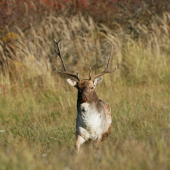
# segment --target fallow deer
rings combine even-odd
[[[78,89],[77,109],[76,130],[76,139],[75,148],[76,152],[79,152],[80,146],[82,144],[87,141],[91,140],[96,141],[98,146],[100,146],[102,141],[110,135],[112,121],[111,114],[111,109],[109,105],[103,101],[98,99],[98,97],[95,91],[95,87],[100,84],[103,78],[101,76],[107,73],[111,73],[115,71],[116,67],[114,70],[110,71],[108,69],[111,61],[111,57],[112,57],[114,53],[114,49],[112,44],[109,42],[107,42],[111,45],[112,49],[111,54],[108,61],[107,66],[105,70],[99,74],[95,75],[92,78],[91,74],[91,70],[90,68],[89,79],[80,79],[77,71],[77,75],[70,72],[66,69],[63,59],[60,52],[58,44],[59,44],[60,40],[58,42],[54,40],[57,45],[57,49],[55,49],[55,51],[60,58],[64,69],[63,73],[56,68],[56,71],[59,73],[65,74],[75,78],[77,80],[67,79],[67,80],[70,85]]]

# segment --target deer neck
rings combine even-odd
[[[92,109],[94,109],[99,112],[100,112],[100,111],[102,108],[102,106],[100,102],[96,93],[95,91],[93,95],[93,96],[90,100],[86,102],[82,102],[81,99],[81,97],[78,93],[77,105],[77,109],[80,111],[82,107],[83,106],[87,106]]]

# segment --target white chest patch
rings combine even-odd
[[[102,133],[101,124],[101,117],[100,113],[98,113],[95,109],[91,108],[89,104],[88,103],[85,103],[81,104],[78,110],[78,113],[76,123],[76,129],[79,134],[86,140],[92,139],[93,140],[97,139]]]

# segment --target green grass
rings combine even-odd
[[[169,97],[170,93],[169,86],[160,84],[145,86],[125,86],[119,83],[115,83],[113,88],[108,88],[104,94],[101,90],[107,88],[107,82],[111,81],[106,78],[103,83],[96,90],[100,98],[109,103],[112,109],[112,121],[113,119],[112,131],[108,139],[103,144],[101,151],[101,157],[95,156],[96,151],[88,145],[83,146],[79,157],[74,153],[75,133],[76,105],[76,89],[71,90],[70,86],[66,91],[63,87],[59,87],[59,91],[48,91],[35,92],[23,90],[22,93],[12,94],[0,97],[0,103],[1,130],[5,131],[0,133],[1,147],[0,159],[1,169],[77,169],[162,169],[169,169],[170,165],[170,141],[169,143],[170,133],[170,102]]]

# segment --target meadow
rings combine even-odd
[[[140,31],[139,36],[134,33],[128,34],[119,24],[115,22],[116,30],[110,28],[106,25],[96,23],[92,17],[85,17],[81,14],[74,15],[70,18],[63,16],[56,16],[50,14],[42,19],[38,26],[30,23],[30,28],[24,31],[18,26],[10,28],[7,27],[2,30],[0,40],[0,143],[0,170],[14,169],[21,170],[51,170],[55,169],[65,170],[80,169],[85,170],[90,169],[149,170],[170,170],[170,37],[170,14],[166,12],[161,16],[157,16],[153,17],[149,28],[142,24],[136,25],[136,29]],[[110,135],[107,140],[102,143],[102,147],[98,156],[92,144],[85,144],[81,149],[79,156],[74,153],[75,134],[77,91],[67,83],[67,77],[59,74],[55,71],[55,67],[62,71],[61,62],[54,51],[55,46],[54,39],[58,40],[61,39],[60,48],[65,62],[69,70],[75,73],[78,69],[81,79],[88,78],[90,66],[92,69],[92,74],[100,73],[106,66],[111,49],[105,41],[110,41],[115,47],[115,52],[111,68],[117,67],[116,72],[104,75],[104,79],[100,85],[96,88],[96,92],[99,98],[110,104],[112,112],[112,130]]]

